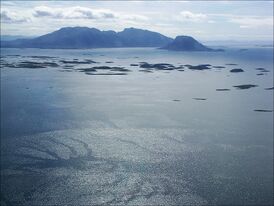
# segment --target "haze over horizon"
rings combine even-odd
[[[243,1],[239,2],[231,1],[223,1],[219,2],[211,1],[192,1],[180,1],[170,2],[161,1],[157,2],[145,1],[133,1],[127,2],[117,1],[113,2],[105,1],[86,2],[56,1],[52,2],[48,1],[1,1],[1,35],[11,35],[38,36],[55,31],[63,27],[83,26],[97,28],[101,30],[108,30],[121,31],[125,28],[132,27],[154,31],[173,38],[179,35],[189,35],[203,41],[241,40],[248,41],[273,41],[273,1]]]

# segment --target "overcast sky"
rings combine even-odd
[[[156,31],[168,36],[173,37],[177,35],[189,35],[202,40],[273,40],[273,1],[173,1],[84,1],[1,1],[1,35],[14,35],[37,36],[68,26],[81,26],[94,27],[103,30],[111,30],[120,31],[127,27],[134,27]]]

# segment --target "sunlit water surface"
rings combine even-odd
[[[273,48],[250,48],[243,50],[236,48],[228,49],[224,52],[172,52],[151,48],[133,48],[127,49],[60,50],[18,49],[1,49],[1,204],[6,205],[95,205],[101,204],[126,205],[161,205],[248,204],[273,204],[273,90],[265,88],[273,88]],[[186,67],[182,71],[174,70],[155,70],[145,72],[138,66],[129,66],[140,62],[157,63],[169,63],[175,66],[186,65],[212,64],[210,70],[191,70]],[[110,66],[123,67],[130,70],[124,75],[93,75],[77,70],[81,68],[90,68],[96,66]],[[58,66],[46,66],[46,68],[12,68],[11,64],[18,64],[23,61],[40,62],[55,62]],[[97,63],[83,64],[65,64],[60,61],[74,61],[92,60]],[[250,84],[259,86],[248,89],[238,89],[232,86]],[[233,68],[242,68],[245,72],[237,73],[230,73]],[[254,68],[263,68],[269,72],[261,72]],[[230,89],[227,91],[216,91],[216,89]],[[212,66],[223,66],[226,68],[213,68]],[[266,112],[253,110],[266,110]]]

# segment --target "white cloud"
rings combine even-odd
[[[182,21],[200,22],[201,22],[207,19],[207,15],[200,13],[195,13],[188,11],[184,11],[180,12],[179,20],[180,19]]]
[[[88,8],[86,7],[82,7],[78,6],[65,8],[53,8],[45,6],[34,7],[33,16],[36,17],[43,17],[61,19],[109,19],[116,18],[116,16],[113,12],[109,10],[105,10],[101,9],[102,10],[96,9],[98,10]]]
[[[133,21],[146,21],[149,19],[145,16],[141,15],[136,15],[133,14],[129,15],[120,15],[120,18],[123,19]]]
[[[130,14],[114,12],[108,9],[93,9],[86,7],[74,6],[76,7],[54,8],[46,6],[40,6],[34,8],[32,13],[33,17],[40,18],[51,18],[61,20],[61,19],[66,20],[66,19],[71,20],[75,19],[98,20],[106,20],[110,19],[114,20],[118,20],[134,22],[144,22],[148,20],[146,16],[134,14]]]
[[[4,23],[21,23],[29,21],[29,19],[25,17],[17,15],[16,13],[11,11],[7,9],[3,9],[0,14],[1,18],[1,22]]]
[[[266,27],[273,27],[273,18],[271,17],[252,17],[239,17],[237,18],[231,18],[229,21],[229,22],[239,24],[240,26],[240,28],[251,28]]]

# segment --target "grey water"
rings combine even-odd
[[[223,52],[173,52],[150,48],[93,49],[79,50],[19,49],[1,49],[1,205],[241,205],[273,205],[273,48],[252,47],[243,49],[232,47]],[[140,62],[146,62],[150,64],[165,63],[171,64],[181,69],[166,70],[157,68],[140,68]],[[210,64],[210,69],[202,70],[194,70],[186,65],[196,66],[202,64]],[[245,72],[233,73],[229,71],[239,67]],[[234,87],[240,85],[255,85],[244,89]]]

